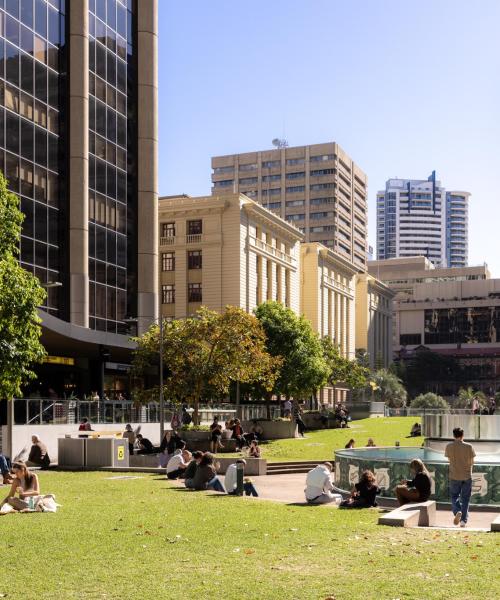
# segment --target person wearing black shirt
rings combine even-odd
[[[342,502],[340,506],[344,508],[368,508],[377,506],[376,497],[380,492],[380,488],[376,484],[375,476],[371,471],[365,470],[362,474],[359,482],[355,484],[355,485],[350,498]]]
[[[149,439],[145,438],[140,434],[137,434],[136,437],[137,442],[140,448],[139,449],[138,454],[150,454],[154,453],[154,449],[153,445]]]
[[[404,504],[418,502],[424,502],[428,500],[431,494],[431,480],[428,472],[423,462],[419,459],[413,459],[410,464],[410,468],[413,476],[413,480],[408,480],[403,482],[394,489],[400,506]]]

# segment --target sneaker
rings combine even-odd
[[[466,527],[466,522],[462,521],[461,520],[459,526],[462,528]]]
[[[453,525],[458,525],[460,523],[462,515],[461,511],[459,511],[455,514],[453,522],[455,524]]]

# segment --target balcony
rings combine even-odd
[[[266,243],[261,240],[251,236],[249,238],[249,245],[261,251],[262,253],[272,257],[279,260],[284,263],[292,267],[296,268],[296,259],[293,257],[283,252],[277,248]]]
[[[221,238],[220,234],[205,235],[203,234],[189,234],[184,236],[181,235],[164,237],[160,237],[160,247],[167,246],[196,245],[210,243],[221,243]]]

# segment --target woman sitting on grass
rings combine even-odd
[[[425,502],[429,499],[431,492],[431,480],[428,472],[423,462],[419,459],[413,459],[410,464],[410,469],[414,479],[404,481],[394,489],[400,506],[412,502]]]
[[[219,478],[217,476],[216,469],[214,465],[214,456],[211,452],[206,452],[201,459],[192,479],[192,487],[196,490],[203,490],[210,489],[216,491],[225,493],[225,489]]]
[[[253,440],[250,444],[248,452],[248,456],[251,458],[261,458],[261,450],[257,440]]]
[[[365,470],[362,474],[359,483],[356,483],[353,490],[352,489],[351,497],[341,503],[340,507],[349,508],[368,508],[377,506],[376,499],[376,495],[380,493],[380,490],[376,484],[376,480],[374,474],[369,470]]]
[[[40,496],[40,490],[38,477],[36,474],[29,471],[25,463],[21,461],[17,461],[12,464],[12,470],[14,477],[9,494],[2,503],[2,507],[6,503],[10,504],[16,511],[21,511],[34,508],[29,501],[30,497]],[[17,492],[18,497],[15,496]]]

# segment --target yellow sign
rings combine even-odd
[[[125,456],[125,447],[124,445],[120,445],[117,449],[117,460],[122,461],[120,460],[124,460]]]
[[[49,355],[45,357],[43,362],[49,364],[57,364],[70,366],[74,366],[75,362],[75,358],[52,356]]]

